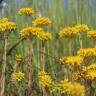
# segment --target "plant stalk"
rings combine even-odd
[[[71,47],[71,43],[72,43],[70,39],[69,42],[68,46],[69,52],[69,56],[71,56],[71,50],[72,52]]]
[[[33,39],[28,40],[30,41],[29,46],[29,54],[28,58],[29,56],[28,61],[28,67],[29,75],[28,73],[29,77],[28,88],[28,96],[34,96],[33,89],[33,50],[32,41],[31,40]]]
[[[83,48],[83,44],[81,36],[81,33],[79,37],[80,48]]]
[[[45,71],[45,55],[41,53],[41,62],[42,70]],[[41,52],[45,53],[46,52],[45,49],[45,42],[43,41],[41,41]]]
[[[5,83],[6,79],[6,74],[7,60],[7,46],[8,44],[7,39],[7,35],[8,34],[4,33],[4,51],[3,58],[2,71],[1,78],[1,82],[0,86],[1,84],[0,96],[5,96],[5,85],[6,81]]]
[[[41,66],[43,71],[45,71],[45,55],[43,54],[41,54],[40,58],[41,56]],[[41,41],[41,52],[46,53],[45,46],[45,42],[43,41]],[[44,88],[42,88],[43,96],[48,96],[47,90],[46,87]]]

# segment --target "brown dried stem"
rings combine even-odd
[[[29,56],[28,60],[28,64],[29,76],[28,89],[28,96],[34,96],[33,89],[33,52],[32,39],[29,39],[30,43],[29,44],[29,54],[28,58]]]
[[[4,49],[3,58],[2,71],[1,79],[1,83],[0,86],[1,84],[0,96],[5,96],[5,86],[6,74],[7,60],[7,35],[8,34],[4,33]]]

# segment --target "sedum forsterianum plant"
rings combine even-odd
[[[60,58],[48,55],[52,53],[46,53],[54,51],[53,49],[54,45],[58,51],[57,54],[59,51],[59,43],[55,42],[53,43],[54,40],[58,39],[54,37],[52,37],[51,31],[50,33],[46,28],[53,24],[52,20],[51,20],[47,17],[41,16],[42,17],[37,17],[35,16],[39,16],[31,7],[24,7],[19,10],[18,13],[21,16],[25,16],[26,18],[25,17],[26,21],[28,17],[34,17],[36,18],[31,18],[32,20],[32,24],[25,26],[20,30],[20,34],[21,38],[26,38],[27,45],[29,44],[28,48],[29,48],[27,56],[24,58],[20,54],[16,54],[15,58],[16,64],[14,64],[13,69],[13,73],[12,71],[11,78],[12,84],[21,84],[21,81],[24,85],[24,81],[23,83],[25,77],[28,78],[28,92],[28,96],[35,96],[35,91],[40,90],[38,89],[34,89],[38,87],[33,85],[35,85],[34,80],[37,83],[35,80],[38,78],[39,87],[41,88],[40,91],[41,96],[55,96],[59,94],[61,96],[87,96],[88,91],[92,89],[94,95],[91,96],[95,96],[96,91],[95,87],[93,90],[91,83],[95,82],[96,78],[96,63],[95,65],[96,59],[96,49],[95,47],[91,48],[87,48],[92,44],[88,44],[88,46],[83,46],[83,36],[87,38],[91,38],[94,40],[95,40],[96,34],[95,30],[90,31],[89,26],[86,24],[77,24],[73,26],[68,26],[64,28],[59,31],[59,37],[62,38],[67,39],[68,43],[68,49],[65,51],[69,50],[69,54]],[[0,85],[0,96],[4,96],[7,94],[5,94],[7,90],[5,90],[6,82],[6,74],[7,63],[9,63],[8,58],[7,60],[8,40],[10,32],[15,31],[16,27],[16,23],[12,22],[7,18],[3,18],[1,19],[0,20],[0,33],[3,37],[4,43],[4,50],[3,57],[1,82]],[[40,50],[37,51],[40,52],[40,56],[34,56],[36,55],[34,50],[33,41],[35,41],[36,39],[37,43],[39,40],[38,47],[39,45]],[[26,68],[26,74],[20,69],[23,69],[22,67],[23,67],[21,63],[25,63],[23,62],[26,61],[26,64],[28,61],[28,69],[24,66],[24,72]],[[81,44],[76,45],[76,46],[78,50],[73,55],[72,51],[76,51],[74,47],[74,50],[72,49],[74,46],[73,42],[76,42],[75,41]],[[46,44],[52,44],[48,42],[52,40],[52,38],[54,38],[52,42],[53,45],[51,45],[52,47],[47,50],[46,51],[47,47]],[[50,66],[50,68],[49,68],[50,63],[49,63],[49,59],[45,59],[47,54],[47,57],[50,57],[50,61],[51,59],[55,62],[51,62],[55,66]],[[38,57],[40,60],[40,65],[39,67],[36,64],[35,59],[36,61]],[[21,92],[23,88],[19,89],[19,96],[26,95]],[[33,72],[36,68],[36,72],[38,67],[38,72],[37,71],[36,76],[34,76]],[[62,64],[56,65],[57,61],[55,60],[57,60]],[[63,47],[60,51],[63,52]],[[53,28],[58,26],[53,26],[52,30]],[[24,46],[26,46],[26,43],[24,43]],[[63,43],[65,49],[65,43]],[[56,70],[57,74],[54,74]],[[24,60],[22,59],[26,59],[27,60],[22,61]],[[48,67],[46,64],[49,64]],[[68,80],[65,78],[68,77]],[[54,31],[53,36],[55,33]],[[62,27],[61,24],[60,27]],[[90,39],[90,43],[91,41],[91,39]],[[50,72],[47,71],[51,70],[50,71]],[[38,77],[37,74],[37,72],[38,73]],[[60,55],[62,54],[61,52]],[[34,62],[34,67],[33,65]],[[52,70],[52,75],[51,73]],[[88,90],[86,89],[89,88]],[[40,66],[40,70],[39,69]],[[56,53],[52,52],[55,53],[53,55]]]
[[[9,21],[9,19],[7,18],[3,18],[1,19],[0,20],[0,33],[3,35],[4,43],[3,58],[2,70],[1,79],[0,90],[1,88],[0,92],[0,96],[4,96],[5,94],[5,90],[6,78],[6,74],[5,76],[7,65],[7,53],[8,41],[8,37],[9,33],[15,30],[16,28],[16,24],[13,22]]]
[[[28,7],[24,7],[24,8],[19,9],[18,14],[22,16],[22,15],[33,16],[36,14],[34,10],[33,9]]]

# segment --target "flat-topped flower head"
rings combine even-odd
[[[52,39],[52,37],[51,33],[47,32],[39,32],[38,34],[38,38],[43,41],[47,41]]]
[[[94,39],[95,41],[96,37],[96,30],[92,30],[94,31],[88,31],[87,34],[88,37]]]
[[[4,25],[6,25],[6,27],[9,31],[17,29],[16,28],[16,24],[13,22],[8,22]]]
[[[76,27],[75,28],[81,32],[85,32],[89,31],[89,29],[88,25],[84,24],[78,24],[74,26]]]
[[[94,48],[82,48],[78,51],[77,52],[78,55],[86,58],[87,57],[95,57],[96,55],[96,49]]]
[[[72,86],[71,84],[69,91],[70,89],[69,94],[71,94],[73,96],[85,96],[85,87],[79,83],[75,82],[73,84],[72,82]]]
[[[19,15],[23,15],[34,16],[36,14],[32,8],[30,8],[24,7],[26,8],[21,8],[18,12]]]
[[[82,77],[79,77],[84,79],[85,78],[91,80],[96,80],[96,63],[93,63],[87,66],[84,66],[84,67],[80,73],[79,71],[79,75]]]
[[[24,78],[24,72],[23,74],[20,70],[19,72],[16,72],[12,73],[11,79],[12,77],[12,82],[15,83],[21,82]]]
[[[51,77],[47,72],[43,71],[42,71],[38,73],[39,85],[40,83],[41,87],[47,87],[45,86],[50,87],[51,86],[53,82]]]
[[[82,64],[83,62],[83,57],[79,56],[70,56],[66,58],[65,63],[65,64],[69,64],[73,66],[78,66]]]
[[[9,21],[8,18],[3,18],[1,19],[0,20],[0,24],[3,23],[5,23]]]
[[[45,17],[38,17],[37,19],[32,22],[34,26],[46,26],[51,24],[52,22],[49,18]]]
[[[94,70],[96,70],[96,63],[93,63],[88,66],[83,68],[83,71]]]
[[[68,91],[68,89],[71,84],[71,82],[69,82],[66,78],[65,80],[61,80],[59,84],[60,92],[63,93],[67,93]]]
[[[83,72],[85,76],[86,77],[91,80],[92,80],[96,79],[96,63],[91,63],[93,64],[88,65],[90,66],[84,67]]]
[[[6,23],[1,23],[0,26],[0,32],[13,31],[16,29],[16,24],[13,22],[4,22]]]
[[[91,80],[92,80],[96,79],[96,70],[88,70],[86,73],[86,77]]]
[[[59,84],[54,82],[51,84],[50,91],[53,92],[59,92],[60,91]]]
[[[16,54],[15,59],[17,62],[21,62],[23,58],[22,55],[18,54]]]
[[[20,35],[23,37],[33,37],[31,36],[35,37],[39,34],[38,33],[43,31],[43,29],[39,27],[25,27],[27,28],[23,28],[20,32]]]
[[[74,27],[68,27],[63,29],[59,32],[59,36],[62,37],[70,39],[79,35],[79,30]]]
[[[67,94],[71,96],[85,96],[85,90],[84,86],[79,83],[75,82],[71,82],[67,80],[62,80],[59,85],[60,89],[60,92],[64,94]]]

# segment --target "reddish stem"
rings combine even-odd
[[[32,71],[33,67],[32,65],[33,59],[33,52],[32,43],[30,43],[29,48],[29,52],[28,65],[29,76],[28,89],[28,93],[29,95],[27,96],[34,96],[33,89],[33,69]],[[31,41],[31,40],[30,39],[30,41]]]

